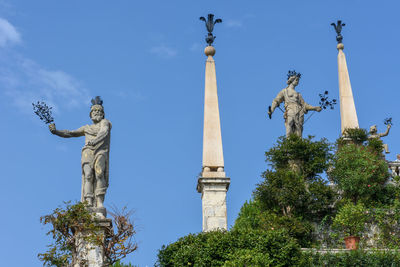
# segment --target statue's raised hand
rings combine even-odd
[[[319,105],[316,109],[317,112],[320,112],[322,109]]]
[[[52,134],[55,134],[56,130],[56,127],[54,123],[50,123],[49,125],[49,129]]]

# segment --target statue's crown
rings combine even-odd
[[[101,96],[96,96],[95,98],[91,100],[92,106],[97,105],[98,105],[102,106],[103,102],[103,100],[99,97]]]
[[[298,73],[294,70],[290,71],[292,70],[289,70],[287,75],[287,79],[288,79],[293,76],[298,76],[296,77],[300,79],[301,77],[301,73]]]

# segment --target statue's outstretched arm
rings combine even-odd
[[[313,106],[306,103],[306,104],[305,106],[307,111],[309,110],[313,110],[318,111],[318,112],[322,110],[323,109],[319,106]]]
[[[77,137],[84,136],[85,133],[84,132],[85,126],[83,126],[76,130],[57,130],[55,126],[55,124],[50,124],[49,127],[49,129],[51,133],[61,137],[68,138],[73,137]]]
[[[390,130],[391,126],[389,123],[387,126],[387,129],[385,133],[383,133],[377,134],[381,137],[383,137],[388,135]]]
[[[106,120],[104,120],[100,122],[100,126],[101,126],[99,131],[97,135],[94,139],[90,140],[88,144],[93,146],[95,145],[99,142],[103,140],[109,134],[110,130],[110,123]]]
[[[301,100],[304,104],[305,108],[305,111],[312,110],[319,112],[323,109],[319,106],[313,106],[305,102],[303,98],[302,97],[301,95]]]

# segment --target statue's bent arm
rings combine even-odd
[[[76,130],[55,130],[54,134],[55,134],[61,137],[68,138],[73,137],[77,137],[84,136],[85,134],[85,126],[83,126]]]
[[[271,107],[271,113],[274,112],[274,111],[276,108],[277,107],[284,101],[284,90],[281,90],[272,102]]]
[[[99,142],[103,140],[109,134],[110,128],[110,123],[106,120],[102,120],[100,123],[100,129],[96,137],[90,141],[93,145],[95,145]]]

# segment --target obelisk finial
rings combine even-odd
[[[208,32],[208,34],[205,39],[209,46],[212,46],[212,44],[214,41],[216,37],[212,34],[214,27],[215,24],[218,23],[222,23],[222,19],[218,19],[214,20],[214,14],[208,14],[207,19],[203,17],[200,17],[200,20],[204,21]]]
[[[338,20],[337,23],[338,24],[332,23],[331,24],[334,28],[337,34],[336,39],[338,43],[337,48],[339,49],[343,49],[344,47],[343,43],[342,45],[343,36],[341,35],[342,27],[346,25],[347,24],[342,23],[342,21],[340,20]]]

